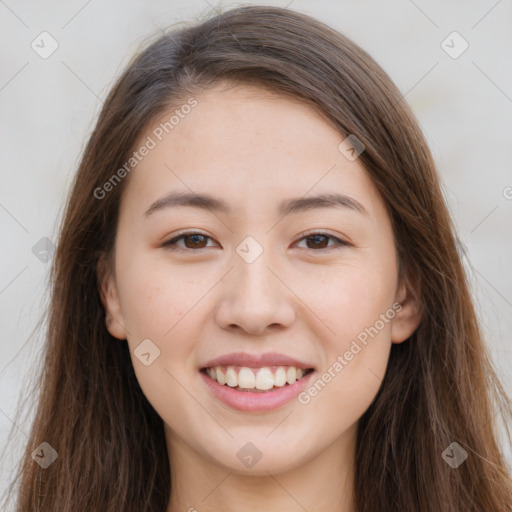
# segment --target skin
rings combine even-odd
[[[344,138],[321,114],[304,104],[253,86],[226,87],[222,84],[194,96],[199,103],[132,171],[121,202],[113,271],[101,274],[101,289],[111,335],[128,342],[136,375],[144,394],[164,421],[172,478],[168,512],[264,510],[354,512],[353,497],[355,441],[358,421],[377,393],[387,365],[391,344],[405,342],[421,321],[410,285],[399,281],[393,232],[385,205],[359,159],[350,162],[337,148]],[[275,411],[249,414],[228,408],[211,394],[197,370],[212,357],[238,351],[254,353],[278,352],[312,364],[318,377],[346,352],[355,338],[398,302],[401,309],[307,405],[295,399]],[[345,208],[321,208],[279,217],[276,206],[282,199],[335,191],[351,196],[365,207],[367,215]],[[207,193],[227,201],[233,211],[229,214],[188,207],[172,207],[143,218],[150,204],[173,191]],[[250,265],[234,250],[249,235],[263,247],[263,253]],[[132,352],[147,337],[160,349],[160,356],[147,367]],[[236,456],[238,451],[250,440],[263,455],[255,465],[247,469]],[[324,247],[338,245],[336,239],[309,240],[300,235],[307,230],[324,231],[351,244],[328,251]],[[206,239],[186,239],[177,242],[182,251],[161,247],[183,229],[211,237]],[[149,129],[140,140],[152,134]]]

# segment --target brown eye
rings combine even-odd
[[[194,249],[199,250],[207,247],[207,240],[212,238],[207,236],[200,233],[185,233],[173,238],[162,245],[170,250],[185,250],[189,249],[194,250]],[[184,242],[184,246],[178,244],[182,239]]]
[[[170,250],[186,251],[187,250],[200,250],[208,247],[207,242],[209,240],[214,240],[210,237],[199,233],[183,233],[164,243],[162,246]],[[328,251],[350,245],[349,243],[342,240],[327,233],[314,233],[302,237],[300,241],[306,240],[306,248],[316,252],[321,251]],[[328,244],[330,240],[334,240],[336,243],[332,244]],[[184,245],[177,244],[183,240]]]
[[[185,241],[185,246],[188,248],[203,248],[205,245],[206,236],[198,234],[193,234],[195,235],[188,235],[183,237]],[[191,243],[189,245],[187,241]]]
[[[313,246],[307,248],[319,249],[323,249],[327,247],[328,245],[328,239],[331,237],[324,235],[315,235],[307,237],[305,239],[311,242]]]
[[[342,240],[327,233],[323,233],[315,233],[309,234],[300,239],[300,241],[305,240],[306,242],[306,249],[310,249],[314,251],[322,251],[324,252],[350,245],[349,243]],[[328,245],[330,240],[334,240],[336,243]]]

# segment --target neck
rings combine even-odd
[[[320,512],[356,512],[353,494],[354,482],[355,444],[357,424],[312,458],[304,457],[286,471],[274,472],[270,469],[249,474],[217,463],[193,450],[166,427],[167,441],[171,466],[171,498],[166,512],[237,512],[249,510],[259,510],[297,512],[311,511]]]

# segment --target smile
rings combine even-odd
[[[307,386],[315,372],[312,368],[305,369],[301,368],[280,366],[272,366],[256,368],[252,367],[228,366],[215,366],[201,369],[199,373],[214,398],[233,409],[244,412],[266,412],[281,408],[299,395]]]
[[[299,368],[292,366],[268,366],[257,368],[242,366],[229,366],[216,366],[203,369],[204,372],[212,379],[222,385],[241,391],[264,392],[268,392],[287,385],[291,385],[313,371],[312,367],[308,369]]]

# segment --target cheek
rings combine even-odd
[[[143,264],[137,265],[136,261],[132,261],[130,265],[125,268],[120,280],[124,287],[120,290],[123,315],[127,328],[134,343],[139,337],[159,339],[163,342],[171,336],[172,332],[190,308],[189,304],[193,301],[197,287],[178,270],[163,269],[161,265],[148,260]]]
[[[342,352],[330,361],[328,366],[312,381],[310,385],[299,397],[302,409],[298,413],[295,419],[297,423],[309,424],[314,417],[315,435],[319,438],[333,440],[356,424],[371,404],[377,394],[382,382],[389,356],[390,345],[386,343],[380,343],[376,338],[371,341],[372,345],[365,347],[361,346],[358,353],[353,354],[352,359],[348,361]],[[342,356],[341,360],[337,360],[338,356]]]
[[[124,281],[125,287],[123,297],[123,313],[128,331],[128,343],[132,362],[137,379],[145,396],[159,414],[167,421],[171,421],[176,411],[181,410],[189,397],[183,386],[190,391],[190,375],[197,370],[194,365],[194,352],[198,335],[197,322],[188,322],[187,312],[197,300],[193,292],[194,286],[179,277],[166,276],[155,267],[148,265],[148,272],[135,272]],[[146,364],[141,354],[150,352],[150,364]],[[143,352],[139,349],[143,346],[148,347]],[[192,309],[190,319],[194,313]]]
[[[394,298],[396,281],[396,270],[392,264],[388,267],[385,261],[378,262],[350,261],[346,260],[342,263],[318,270],[314,268],[304,273],[300,279],[293,279],[297,284],[293,290],[302,300],[322,321],[323,325],[327,328],[323,334],[318,332],[319,339],[323,339],[337,350],[342,350],[346,343],[357,336],[360,332],[374,324],[377,319],[391,307]]]
[[[315,378],[299,398],[304,410],[299,410],[298,422],[306,422],[312,417],[317,418],[318,436],[327,438],[348,430],[366,411],[378,392],[387,367],[391,345],[391,323],[394,313],[392,306],[394,287],[385,279],[378,280],[378,275],[372,271],[360,272],[349,272],[332,287],[335,291],[329,292],[327,287],[323,290],[317,290],[318,298],[317,304],[324,305],[319,315],[330,330],[318,337],[321,347],[323,364]]]
[[[387,262],[384,258],[380,261],[369,261],[364,264],[360,261],[332,268],[329,276],[323,275],[314,287],[311,279],[302,283],[302,295],[327,328],[317,332],[318,339],[322,346],[322,368],[319,376],[320,380],[304,401],[317,400],[318,414],[327,413],[333,404],[342,404],[346,418],[354,418],[363,413],[369,405],[377,392],[386,369],[391,347],[391,323],[395,313],[393,307],[396,279],[396,270],[391,259]],[[317,393],[322,398],[316,399]]]

